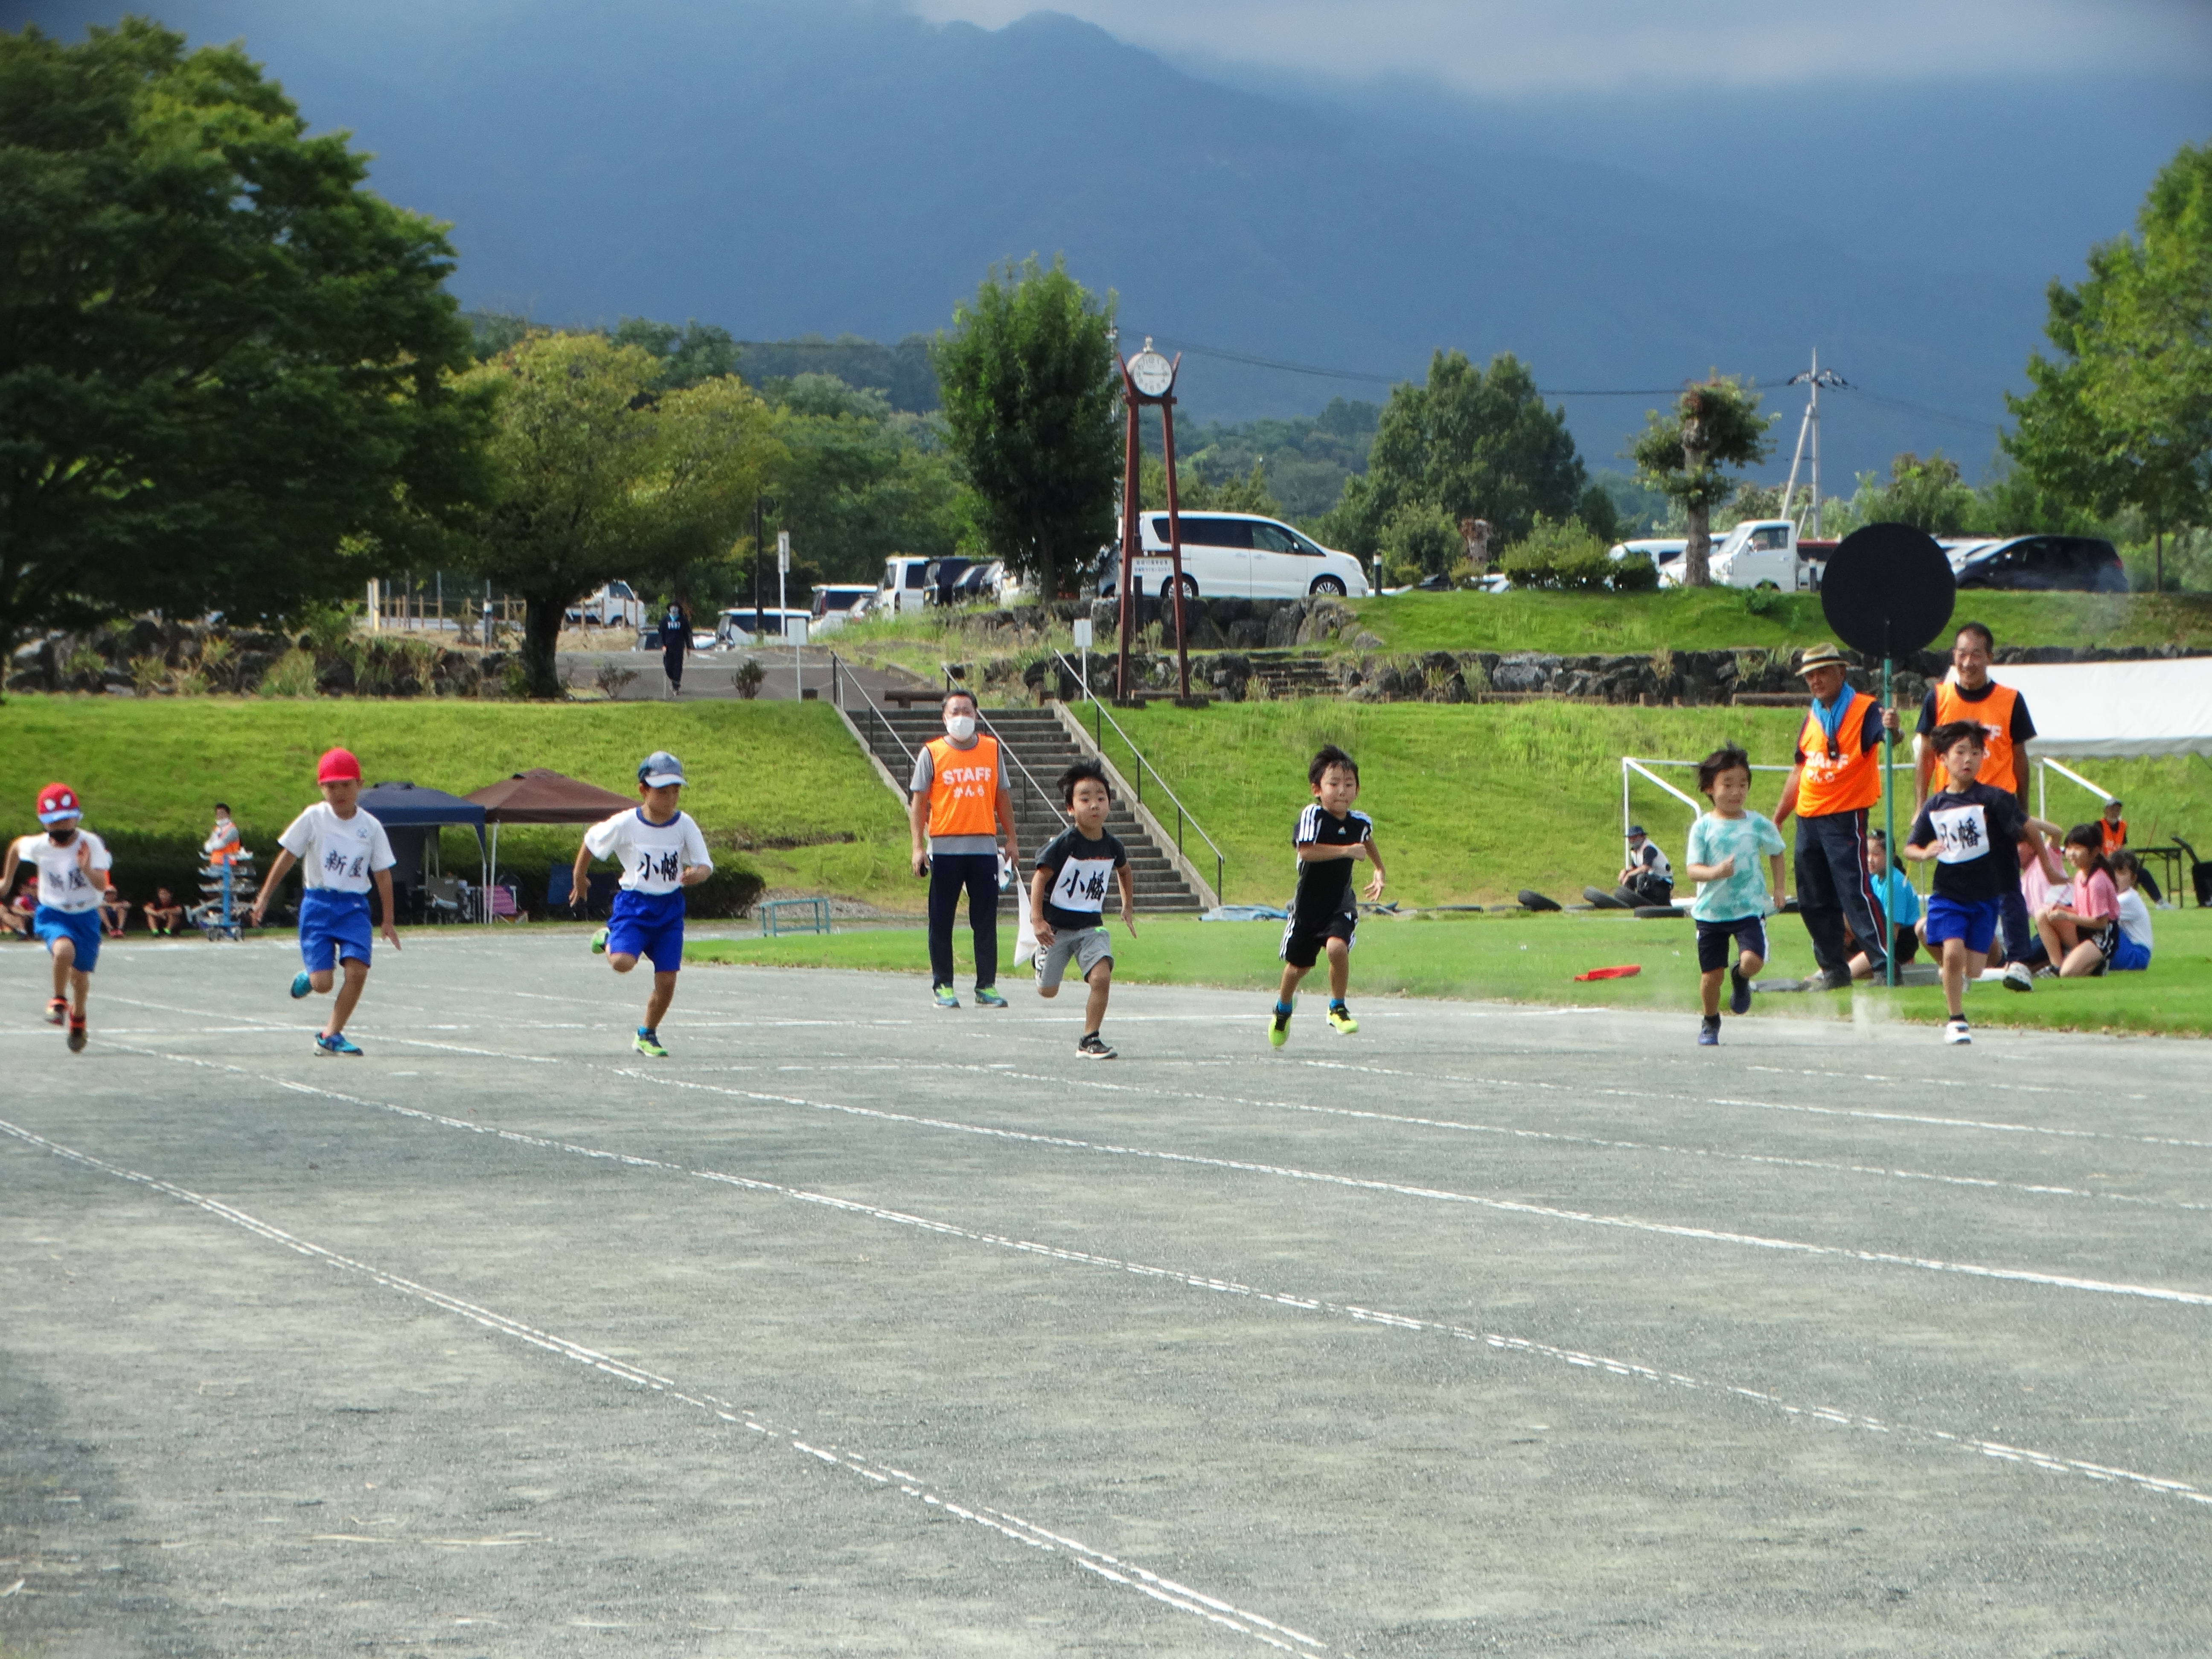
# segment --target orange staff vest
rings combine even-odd
[[[1938,726],[1961,720],[1976,723],[1983,732],[1987,754],[1976,781],[2021,794],[2023,784],[2015,764],[2011,728],[2019,696],[2016,690],[1992,682],[1986,697],[1972,702],[1960,696],[1956,684],[1947,680],[1936,686],[1934,723]]]
[[[967,836],[997,836],[996,799],[1000,788],[998,740],[979,733],[972,748],[958,749],[947,737],[936,739],[927,744],[933,763],[928,833],[932,838]]]
[[[1827,737],[1814,713],[1809,708],[1798,741],[1798,762],[1802,767],[1796,809],[1800,817],[1819,817],[1859,810],[1878,804],[1882,792],[1878,750],[1863,748],[1861,742],[1867,707],[1874,701],[1867,694],[1847,689],[1846,706],[1837,732],[1837,758],[1829,758]]]
[[[2124,846],[2126,840],[2126,824],[2124,818],[2116,824],[2100,816],[2094,821],[2100,834],[2103,854],[2108,858]]]

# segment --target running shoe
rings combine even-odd
[[[68,1003],[64,998],[55,997],[48,1001],[45,1016],[46,1022],[56,1025],[64,1025],[68,1017]]]
[[[293,1000],[301,1000],[310,994],[313,988],[310,975],[304,970],[296,974],[291,983],[289,994]]]
[[[1093,1060],[1111,1060],[1117,1057],[1116,1050],[1104,1042],[1097,1032],[1085,1034],[1079,1041],[1076,1051],[1079,1057]]]
[[[1289,1024],[1293,1009],[1279,1005],[1270,1014],[1268,1041],[1273,1047],[1279,1048],[1286,1044]]]
[[[315,1040],[317,1053],[325,1055],[343,1057],[362,1055],[362,1050],[342,1033],[331,1034],[319,1034]]]
[[[1741,1015],[1747,1013],[1752,1005],[1752,984],[1744,978],[1739,967],[1731,967],[1729,971],[1731,987],[1729,1008],[1731,1014]]]
[[[88,1035],[86,1022],[81,1018],[71,1017],[68,1026],[67,1046],[72,1053],[82,1052],[87,1045]]]
[[[1698,1046],[1718,1046],[1720,1040],[1720,1027],[1718,1019],[1716,1016],[1701,1023],[1697,1040]]]
[[[1962,1018],[1948,1020],[1944,1029],[1942,1040],[1946,1044],[1954,1045],[1971,1044],[1972,1039],[1967,1022]]]
[[[603,926],[592,934],[590,942],[590,949],[593,954],[605,954],[608,949],[611,929]]]
[[[2025,963],[2016,961],[2010,963],[2005,968],[2002,982],[2008,990],[2024,993],[2032,992],[2033,988],[2033,973]]]
[[[648,1057],[659,1058],[668,1057],[668,1052],[660,1043],[655,1030],[649,1028],[639,1028],[634,1039],[633,1047],[635,1051]]]
[[[1849,989],[1852,983],[1852,975],[1847,966],[1824,970],[1820,975],[1817,988],[1826,991]],[[1882,970],[1878,963],[1874,970],[1878,975]]]
[[[1358,1021],[1343,1004],[1332,1004],[1327,1012],[1327,1021],[1330,1027],[1340,1034],[1347,1036],[1356,1033],[1359,1028]]]
[[[993,987],[977,987],[974,998],[980,1007],[1006,1008],[1009,1006],[1007,1000]]]
[[[933,986],[933,995],[936,1006],[942,1009],[957,1009],[961,1006],[955,989],[949,986]]]

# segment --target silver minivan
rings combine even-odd
[[[1277,520],[1256,514],[1208,512],[1179,514],[1185,592],[1200,597],[1298,598],[1312,595],[1366,597],[1370,588],[1359,561],[1352,555],[1326,549],[1301,532]],[[1134,564],[1134,577],[1146,593],[1164,593],[1171,574],[1168,514],[1153,511],[1139,517],[1140,544]],[[1111,593],[1118,576],[1117,550],[1110,548],[1102,592]]]

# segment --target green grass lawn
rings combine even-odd
[[[1816,595],[1763,595],[1767,614],[1753,615],[1747,592],[1722,588],[1620,596],[1516,592],[1413,593],[1352,601],[1361,625],[1393,650],[1480,650],[1630,653],[1653,650],[1802,646],[1833,636]],[[2136,646],[2212,643],[2212,595],[2030,594],[1979,591],[1960,594],[1955,617],[1986,622],[2002,645]]]
[[[462,794],[529,767],[544,765],[624,794],[634,793],[636,763],[656,747],[677,752],[695,780],[684,799],[718,851],[750,866],[773,886],[890,896],[912,908],[903,814],[830,709],[815,702],[543,705],[423,700],[145,699],[16,696],[0,707],[0,822],[33,828],[28,809],[37,787],[53,777],[70,781],[85,799],[88,825],[114,840],[126,881],[130,855],[175,857],[199,844],[216,798],[230,802],[248,844],[268,856],[284,824],[316,796],[315,757],[336,744],[354,749],[369,781],[406,780]],[[501,863],[542,877],[550,860],[572,858],[581,830],[546,826],[502,832]],[[475,868],[473,837],[449,831],[441,844],[448,868]]]
[[[1351,1004],[1387,994],[1680,1011],[1689,1042],[1698,1000],[1693,933],[1690,923],[1565,915],[1363,918],[1353,959]],[[2026,996],[1992,985],[1968,987],[1967,1015],[1976,1024],[2212,1035],[2212,915],[2194,909],[2155,914],[2158,947],[2148,971],[2079,982],[2042,981]],[[1267,994],[1278,984],[1279,922],[1209,923],[1181,918],[1141,921],[1133,938],[1115,925],[1116,979],[1136,983],[1206,985]],[[920,929],[895,928],[775,939],[695,940],[686,947],[687,962],[853,969],[908,974],[917,1005],[925,1000],[928,971],[925,938]],[[1845,1019],[1857,1008],[1874,1016],[1938,1024],[1946,1012],[1939,988],[1899,987],[1833,994],[1796,994],[1758,998],[1753,1013]],[[1811,951],[1797,919],[1783,915],[1771,922],[1771,977],[1810,973]],[[1636,978],[1577,983],[1572,976],[1590,968],[1634,963],[1643,969]],[[972,979],[972,959],[964,919],[954,935],[963,994]],[[1006,973],[1010,994],[1028,996],[1029,972]],[[1079,1020],[1080,1000],[1065,989],[1057,1004]],[[1012,958],[1012,928],[1001,927],[1001,959]],[[1308,1016],[1319,1014],[1321,1002],[1309,994],[1301,1004]],[[1264,1002],[1255,1000],[1255,1044]]]

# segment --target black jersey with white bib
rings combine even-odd
[[[1298,861],[1296,887],[1291,907],[1293,921],[1317,925],[1337,914],[1357,908],[1354,872],[1359,860],[1349,858]],[[1373,823],[1366,815],[1353,810],[1339,817],[1316,802],[1302,810],[1293,835],[1294,846],[1352,846],[1371,841]]]

